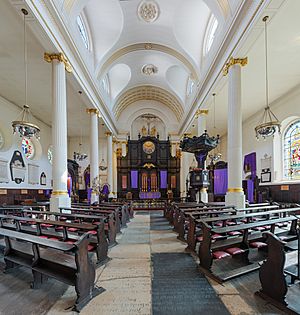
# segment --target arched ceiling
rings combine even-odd
[[[106,76],[110,85],[109,104],[106,104],[116,122],[119,119],[121,112],[126,110],[130,104],[143,99],[156,101],[173,110],[179,122],[191,108],[197,88],[204,76],[202,72],[203,62],[203,49],[207,35],[209,21],[214,14],[218,22],[218,32],[225,31],[224,26],[234,14],[243,0],[119,0],[63,0],[63,6],[64,14],[71,20],[75,21],[78,15],[82,16],[87,27],[91,43],[95,78],[100,82]],[[194,89],[188,93],[188,85],[192,79]]]
[[[145,85],[143,86],[138,86],[131,89],[127,91],[119,97],[114,107],[113,111],[116,119],[118,119],[122,111],[126,110],[127,107],[136,102],[141,100],[145,100],[156,101],[169,108],[174,112],[179,122],[182,117],[183,113],[183,109],[180,101],[173,95],[167,91],[158,87],[154,86],[149,86]]]

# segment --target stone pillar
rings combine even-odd
[[[180,194],[182,198],[187,196],[186,181],[188,177],[190,164],[189,161],[190,163],[189,155],[191,155],[191,153],[183,152],[181,150],[181,159],[180,178]]]
[[[117,189],[118,191],[117,182],[117,156],[118,146],[118,142],[114,141],[113,146],[113,192],[114,198],[117,198]]]
[[[98,122],[98,117],[99,113],[97,109],[93,108],[89,109],[87,109],[87,111],[90,115],[90,187],[92,188],[96,183],[97,187],[99,183],[99,155]],[[92,190],[91,199],[91,203],[98,202],[99,202],[99,191],[95,190]]]
[[[66,75],[65,70],[71,73],[72,69],[65,56],[61,53],[53,54],[44,53],[44,60],[52,64],[52,139],[53,151],[52,174],[53,186],[50,201],[50,211],[58,211],[59,207],[71,207],[71,200],[68,194],[67,187],[67,179],[68,175],[67,162],[67,114],[66,91]]]
[[[196,111],[198,126],[198,136],[200,136],[207,130],[206,126],[207,120],[208,110],[200,109]],[[207,188],[202,188],[199,192],[199,201],[201,201],[205,203],[208,203],[208,197]],[[204,169],[206,169],[206,160],[204,164]]]
[[[107,180],[110,187],[109,199],[114,197],[113,192],[113,150],[112,133],[110,132],[106,132],[107,140]]]
[[[228,123],[227,142],[228,176],[228,189],[225,198],[226,205],[232,205],[238,208],[245,208],[245,197],[242,186],[243,167],[242,152],[242,119],[241,96],[241,66],[247,65],[247,58],[241,59],[237,59],[231,58],[224,69],[224,75],[229,74],[229,86],[228,109]]]

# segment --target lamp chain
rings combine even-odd
[[[267,28],[267,24],[268,16],[265,16],[263,20],[265,25],[264,24],[265,28],[265,62],[266,80],[266,108],[269,108],[269,88],[268,71],[268,43]]]

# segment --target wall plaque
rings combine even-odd
[[[281,190],[284,191],[289,191],[289,185],[281,185]]]
[[[28,190],[26,189],[22,189],[21,192],[21,194],[28,194]]]
[[[0,195],[6,195],[7,194],[7,190],[5,189],[0,189]]]

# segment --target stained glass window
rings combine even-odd
[[[78,29],[80,33],[82,39],[86,48],[89,49],[89,42],[85,26],[81,17],[79,16],[77,16],[77,21],[76,19],[77,23]]]
[[[300,119],[290,125],[287,129],[284,135],[283,144],[284,148],[284,175],[285,179],[296,180],[300,180]]]
[[[22,140],[22,149],[24,154],[27,159],[32,159],[34,156],[35,151],[34,146],[30,139],[25,137],[23,137]]]
[[[51,144],[48,149],[47,156],[48,156],[48,160],[50,163],[51,164],[52,164],[53,158],[53,148]]]

